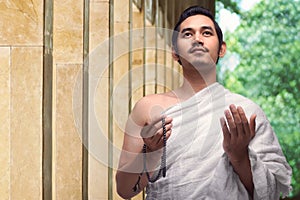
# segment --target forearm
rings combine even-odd
[[[118,169],[116,176],[117,187],[117,191],[120,196],[125,199],[131,198],[140,193],[147,184],[147,180],[145,175],[144,174],[140,177],[140,181],[139,178],[140,173],[131,173],[120,171]],[[136,190],[134,189],[136,186]]]
[[[238,175],[241,181],[247,190],[249,194],[253,197],[254,188],[252,172],[251,170],[251,166],[250,161],[248,156],[245,156],[243,160],[239,161],[230,161],[232,165],[234,170]]]
[[[148,184],[148,180],[144,170],[144,162],[146,162],[147,170],[151,176],[153,171],[154,171],[160,160],[161,155],[161,151],[156,151],[156,152],[148,154],[144,157],[143,153],[138,154],[134,159],[129,159],[133,161],[129,162],[128,157],[127,158],[127,162],[123,163],[124,164],[121,163],[116,175],[117,189],[119,195],[124,198],[130,198],[136,195]]]

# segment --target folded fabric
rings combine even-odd
[[[255,190],[254,193],[254,199],[278,199],[281,193],[284,197],[290,192],[291,170],[282,152],[276,136],[271,127],[269,122],[260,107],[249,99],[231,92],[218,83],[215,83],[202,90],[186,101],[175,105],[165,111],[164,114],[173,118],[173,123],[172,134],[167,143],[167,176],[159,178],[155,183],[148,183],[146,199],[211,199],[216,200],[220,199],[224,200],[228,199],[233,200],[250,199],[249,194],[234,171],[222,146],[223,136],[219,119],[224,115],[224,110],[228,108],[230,104],[234,104],[243,108],[248,119],[254,112],[257,116],[256,121],[256,134],[249,145],[249,154]]]

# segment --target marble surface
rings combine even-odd
[[[54,1],[54,5],[53,30],[53,54],[56,63],[82,63],[83,51],[83,1],[77,1],[71,0],[59,1]]]
[[[101,48],[101,44],[106,41],[109,37],[109,29],[107,28],[109,25],[109,5],[108,1],[103,1],[97,2],[93,1],[91,2],[90,11],[90,23],[89,28],[90,26],[90,53],[92,53],[95,49],[100,48]],[[106,54],[108,55],[108,48]]]
[[[9,199],[9,195],[10,173],[10,73],[9,68],[10,52],[10,48],[6,47],[0,47],[0,86],[1,84],[0,93],[0,120],[1,124],[0,129],[0,168],[0,197],[4,199]]]
[[[0,1],[0,13],[1,17],[0,24],[0,44],[3,45],[38,45],[42,45],[43,41],[43,2],[38,0],[21,0],[23,1],[15,0],[10,0],[6,1]]]
[[[82,65],[78,64],[59,64],[56,68],[56,99],[55,104],[56,108],[55,119],[55,139],[54,144],[55,158],[54,174],[55,172],[55,197],[59,199],[81,199],[82,187],[82,151],[81,130],[78,130],[74,120],[77,113],[74,113],[73,106],[73,96],[77,78],[81,74]]]
[[[41,198],[42,180],[41,174],[42,162],[42,107],[42,47],[15,47],[11,49],[10,86],[10,97],[11,101],[10,108],[10,118],[11,122],[10,127],[10,193],[10,199],[32,199],[33,195],[36,198]]]
[[[42,199],[42,149],[43,135],[42,131],[43,123],[42,118],[43,88],[43,38],[44,8],[43,1],[33,0],[10,0],[0,2],[0,85],[0,115],[0,194],[1,200],[18,199]],[[82,81],[83,51],[83,41],[84,1],[67,0],[63,1],[54,0],[53,9],[53,120],[53,158],[52,162],[53,172],[52,186],[53,192],[53,199],[81,199],[82,193],[82,153],[81,126],[82,98],[81,93]],[[129,0],[114,0],[114,34],[120,38],[114,41],[114,70],[113,77],[109,77],[108,68],[109,46],[107,42],[109,38],[109,0],[90,0],[89,43],[90,55],[94,54],[94,59],[102,58],[100,68],[103,72],[100,79],[94,76],[96,87],[92,97],[95,108],[96,122],[101,128],[103,135],[107,140],[109,123],[109,105],[111,98],[109,94],[109,81],[113,78],[114,92],[123,87],[123,83],[128,81],[129,58],[127,49],[129,45]],[[129,110],[129,97],[132,101],[132,105],[143,96],[143,77],[145,72],[147,80],[151,83],[146,86],[146,94],[154,92],[155,71],[152,66],[143,71],[143,46],[145,37],[149,48],[146,52],[146,64],[154,65],[156,53],[160,64],[158,80],[162,83],[166,81],[168,86],[178,84],[178,80],[172,77],[172,69],[180,69],[173,63],[170,55],[165,56],[163,52],[156,52],[151,48],[155,46],[155,34],[150,29],[144,37],[143,30],[144,25],[143,14],[133,6],[132,23],[134,31],[132,39],[132,79],[133,89],[132,93],[128,95],[128,88],[124,88],[114,98],[122,101],[114,101],[113,126],[113,139],[115,149],[120,150],[122,145],[124,128]],[[108,190],[113,189],[113,199],[120,199],[115,190],[115,169],[113,175],[113,186],[108,185],[108,172],[107,159],[100,158],[96,155],[103,154],[102,150],[107,148],[107,144],[97,142],[95,148],[89,150],[89,166],[88,192],[91,199],[100,200],[108,198]],[[99,70],[91,68],[91,77]],[[158,44],[163,48],[164,41],[160,38]],[[165,86],[161,85],[157,90],[163,92]],[[164,63],[169,67],[166,75],[161,76],[167,68]],[[114,157],[115,168],[117,162],[117,153]],[[142,195],[138,195],[135,199],[142,199]],[[147,27],[152,27],[151,23],[146,23]],[[96,134],[92,140],[98,139]]]
[[[126,21],[128,26],[129,18],[129,0],[119,0],[114,2],[114,21],[117,22],[125,22],[126,24]]]

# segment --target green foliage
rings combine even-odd
[[[300,4],[299,0],[266,0],[260,2],[251,10],[244,13],[240,13],[241,19],[241,23],[235,32],[226,34],[227,45],[229,54],[236,53],[239,55],[239,65],[233,70],[223,70],[223,75],[219,77],[226,87],[230,88],[237,92],[247,96],[259,104],[263,108],[271,123],[278,137],[284,153],[293,170],[293,178],[292,183],[294,196],[300,192],[300,89],[300,14]]]
[[[239,14],[240,12],[238,5],[239,4],[241,0],[219,0],[219,2],[221,2],[224,6],[224,8],[235,13]]]

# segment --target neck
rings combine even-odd
[[[174,90],[174,91],[179,99],[180,97],[181,101],[182,101],[186,100],[191,97],[196,93],[202,90],[212,84],[216,82],[216,76],[209,76],[204,79],[198,72],[197,75],[193,76],[190,75],[186,76],[183,72],[184,77],[182,85],[178,89]]]
[[[183,87],[191,87],[194,92],[198,92],[203,89],[212,84],[216,82],[216,69],[215,65],[206,68],[198,67],[198,69],[195,67],[183,67],[183,74],[184,78]]]

